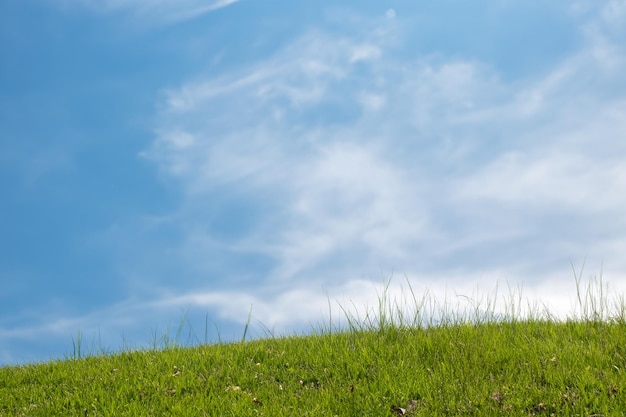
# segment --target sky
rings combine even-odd
[[[486,0],[298,2],[282,0],[2,0],[0,10],[0,366],[63,359],[75,353],[76,344],[94,353],[155,346],[174,340],[189,344],[240,339],[248,322],[251,337],[298,334],[341,322],[342,312],[365,318],[383,295],[410,309],[410,294],[431,297],[452,310],[520,291],[527,305],[537,305],[558,317],[569,317],[576,308],[576,278],[603,280],[610,296],[626,291],[626,0],[523,1]]]

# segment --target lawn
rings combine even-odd
[[[626,416],[626,322],[622,302],[609,310],[603,300],[590,299],[592,293],[588,291],[580,299],[581,310],[578,317],[560,321],[539,313],[525,317],[486,315],[479,308],[474,318],[458,315],[426,324],[400,319],[398,306],[382,298],[377,314],[359,319],[345,310],[348,325],[340,330],[326,326],[306,335],[185,347],[173,345],[163,349],[118,352],[114,354],[69,358],[48,363],[0,368],[0,416],[365,416],[612,416]]]

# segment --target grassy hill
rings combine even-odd
[[[383,300],[375,320],[358,321],[347,313],[349,326],[340,331],[320,330],[309,336],[279,337],[236,343],[125,352],[16,367],[0,368],[0,416],[353,416],[607,416],[626,416],[626,321],[622,302],[610,312],[597,309],[607,304],[588,299],[580,302],[586,310],[576,319],[559,321],[545,317],[519,319],[512,316],[501,317],[480,315],[471,320],[457,317],[426,326],[394,319],[396,311]]]

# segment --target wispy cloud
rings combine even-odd
[[[138,18],[158,23],[173,23],[191,19],[218,9],[226,7],[240,1],[238,0],[101,0],[65,0],[62,4],[69,5],[79,5],[86,6],[96,11],[105,13],[118,12],[125,12],[130,13]]]
[[[609,241],[624,231],[623,198],[618,190],[625,188],[624,116],[623,49],[613,32],[598,29],[612,14],[603,9],[581,28],[587,39],[578,51],[548,71],[505,82],[497,69],[486,63],[442,56],[415,56],[412,60],[394,56],[380,30],[364,37],[311,32],[272,58],[223,79],[192,82],[168,93],[157,140],[146,155],[188,192],[184,211],[197,204],[227,204],[218,192],[225,186],[251,203],[265,201],[248,230],[235,242],[229,242],[230,250],[257,251],[274,260],[274,267],[260,274],[256,287],[281,282],[288,288],[306,282],[329,282],[370,277],[380,270],[398,270],[409,273],[464,268],[488,272],[509,265],[508,278],[515,280],[552,257],[562,269],[569,256],[602,255],[585,243],[592,239],[601,247],[591,229],[613,231]],[[207,226],[204,220],[181,212],[180,221]],[[571,221],[582,234],[561,234]]]
[[[181,205],[167,216],[125,228],[164,230],[174,235],[162,257],[149,253],[149,270],[138,262],[127,268],[137,288],[151,288],[134,307],[115,308],[139,319],[192,307],[207,309],[224,320],[244,323],[251,304],[254,318],[269,326],[287,327],[317,321],[327,310],[329,298],[358,306],[376,304],[376,283],[393,272],[407,276],[418,293],[427,290],[439,297],[470,293],[477,285],[490,291],[496,280],[521,283],[531,296],[544,299],[560,312],[569,311],[571,292],[561,291],[566,280],[573,284],[568,261],[588,257],[592,273],[602,260],[613,281],[626,278],[624,192],[626,185],[626,57],[622,26],[610,22],[624,10],[624,1],[611,1],[601,8],[582,3],[575,13],[587,14],[577,50],[550,68],[512,78],[492,63],[445,54],[396,53],[403,19],[381,17],[367,34],[310,30],[269,58],[219,77],[197,75],[194,80],[163,92],[155,140],[141,155],[156,165],[164,178],[181,192]],[[175,3],[134,3],[138,10],[165,9]],[[132,242],[122,229],[114,234],[114,242]],[[200,10],[199,2],[187,2],[188,10]],[[127,243],[128,259],[133,258],[132,243]],[[390,289],[400,298],[400,283]],[[113,310],[100,314],[104,323]],[[122,8],[121,3],[111,2],[109,8]]]

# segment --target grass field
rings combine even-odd
[[[546,312],[517,315],[521,309],[511,297],[506,315],[476,306],[473,314],[456,314],[447,310],[434,321],[425,322],[426,299],[416,300],[411,315],[383,293],[376,311],[361,318],[344,308],[347,327],[335,330],[330,322],[306,336],[274,337],[259,340],[186,347],[171,345],[166,348],[82,357],[74,350],[74,357],[49,363],[0,368],[0,416],[381,416],[626,416],[626,316],[623,302],[609,303],[601,289],[595,291],[593,285],[580,290],[577,316],[557,321]]]

